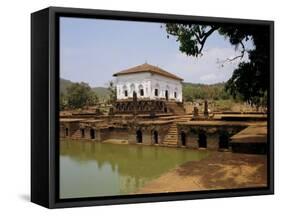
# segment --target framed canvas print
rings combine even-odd
[[[32,133],[31,154],[31,198],[32,202],[51,208],[193,199],[273,194],[273,126],[273,97],[274,25],[273,21],[220,18],[82,9],[51,7],[31,14],[31,98]]]

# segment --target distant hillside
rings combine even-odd
[[[107,99],[109,96],[109,92],[107,88],[103,87],[93,87],[92,89],[96,94],[99,98],[100,100],[105,99]],[[60,81],[60,91],[61,93],[65,93],[68,86],[69,86],[75,82],[72,82],[72,81],[61,78]]]
[[[108,99],[109,97],[109,90],[107,88],[103,87],[96,87],[92,88],[93,90],[97,95],[100,99]]]
[[[183,82],[183,86],[187,86],[198,87],[224,87],[225,85],[225,83],[219,83],[211,84],[207,84],[195,83]]]
[[[65,93],[68,86],[69,86],[74,82],[72,82],[69,80],[68,80],[61,78],[60,81],[60,93]]]

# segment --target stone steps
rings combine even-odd
[[[178,141],[178,131],[177,126],[175,122],[173,122],[170,127],[167,134],[166,135],[163,142],[164,145],[177,145]]]

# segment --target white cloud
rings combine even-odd
[[[195,57],[187,56],[183,53],[179,53],[175,56],[170,58],[169,62],[167,64],[167,69],[170,69],[171,71],[176,73],[183,78],[185,82],[204,83],[208,83],[208,84],[220,82],[225,82],[231,77],[234,70],[238,65],[241,61],[241,59],[239,58],[233,61],[229,62],[224,62],[222,67],[222,63],[224,60],[233,58],[236,56],[240,55],[240,50],[236,51],[231,47],[227,48],[211,48],[204,51],[202,57]],[[242,60],[247,60],[247,55]]]

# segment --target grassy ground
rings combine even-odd
[[[238,103],[236,103],[232,100],[216,100],[214,103],[216,110],[223,111],[234,111],[232,110],[234,106],[242,106]]]

